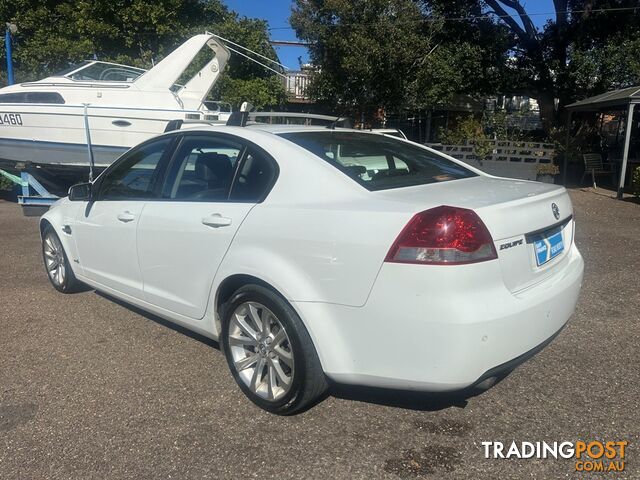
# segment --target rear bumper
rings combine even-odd
[[[464,266],[464,271],[457,268],[437,267],[425,276],[424,266],[385,264],[382,268],[366,304],[361,307],[299,302],[294,305],[302,317],[314,341],[326,374],[335,382],[378,387],[440,392],[461,390],[479,383],[503,370],[511,369],[539,351],[563,328],[574,310],[581,286],[584,264],[575,244],[571,249],[566,267],[541,283],[516,294],[509,291],[502,282],[491,283],[488,279],[501,278],[497,261]]]
[[[480,388],[489,382],[487,386],[491,386],[501,377],[513,371],[515,368],[524,363],[541,351],[557,337],[564,328],[564,326],[550,337],[540,344],[528,351],[511,360],[490,369],[485,373],[469,387],[471,389],[476,387]]]

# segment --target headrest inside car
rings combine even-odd
[[[197,177],[207,181],[225,180],[231,175],[232,169],[232,164],[229,155],[214,153],[203,153],[199,155],[195,163],[195,173]]]

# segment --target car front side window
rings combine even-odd
[[[161,174],[163,158],[173,138],[162,138],[162,139],[146,144],[128,153],[126,157],[112,168],[105,172],[105,177],[100,181],[99,194],[99,200],[140,200],[156,198],[158,194],[154,193],[154,188]]]

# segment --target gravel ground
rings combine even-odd
[[[435,401],[423,396],[342,389],[302,415],[285,419],[262,412],[245,399],[233,381],[216,344],[90,291],[72,295],[60,295],[48,283],[41,262],[36,218],[24,218],[16,204],[0,202],[0,479],[212,478],[331,478],[335,479],[406,478],[640,478],[640,367],[640,297],[638,287],[640,206],[577,190],[571,192],[578,221],[577,241],[586,260],[585,281],[577,309],[568,326],[551,345],[488,392],[462,402]],[[481,441],[570,441],[574,440],[628,440],[625,473],[576,475],[573,460],[485,460]]]

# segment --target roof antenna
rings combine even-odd
[[[336,126],[338,126],[338,123],[342,123],[344,124],[339,126],[349,128],[350,126],[348,121],[346,125],[343,123],[348,120],[348,119],[344,118],[343,114],[347,112],[346,111],[345,109],[342,114],[334,119],[326,128],[328,129],[335,130]]]

